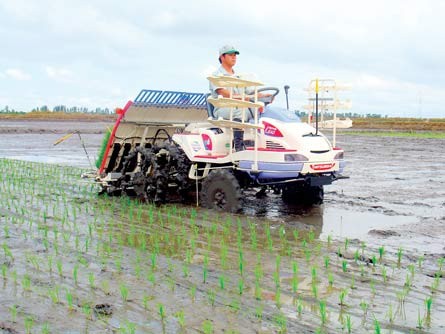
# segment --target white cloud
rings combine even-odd
[[[11,78],[16,80],[23,81],[30,80],[32,76],[22,70],[20,69],[14,68],[10,68],[5,71],[6,75]]]
[[[45,66],[45,70],[48,77],[57,81],[66,82],[71,82],[73,79],[73,73],[71,70],[64,68],[58,68],[51,66]]]

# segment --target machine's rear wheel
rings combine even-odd
[[[241,211],[241,191],[239,183],[233,174],[226,170],[212,170],[202,183],[200,198],[202,207],[235,213]]]
[[[324,199],[324,191],[323,186],[316,186],[298,185],[292,184],[294,185],[288,185],[282,189],[282,198],[285,203],[290,204],[300,204],[309,205],[318,204],[322,204]]]

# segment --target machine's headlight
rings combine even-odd
[[[305,156],[301,154],[285,154],[285,161],[289,162],[290,161],[308,161],[308,158]]]
[[[344,152],[340,152],[336,154],[334,158],[334,160],[343,160],[344,158]]]

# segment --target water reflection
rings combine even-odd
[[[284,225],[291,228],[296,228],[302,231],[307,231],[312,230],[316,238],[319,238],[323,229],[324,205],[315,205],[311,206],[294,204],[294,205],[287,204],[282,201],[281,195],[269,193],[265,196],[260,198],[256,198],[254,193],[246,192],[246,196],[243,208],[243,214],[247,216],[252,216],[261,221],[267,221],[271,226],[278,225]]]

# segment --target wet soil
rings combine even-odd
[[[445,298],[442,261],[445,255],[445,157],[443,153],[444,141],[436,139],[380,138],[339,135],[337,144],[345,149],[348,165],[346,173],[350,177],[325,188],[325,203],[320,207],[285,206],[279,196],[272,193],[257,199],[254,192],[246,193],[243,215],[230,215],[188,206],[170,205],[159,208],[124,198],[98,197],[96,185],[78,175],[91,168],[79,138],[75,136],[56,146],[52,144],[66,133],[79,130],[91,161],[95,159],[107,123],[93,124],[82,122],[2,122],[0,129],[0,226],[0,265],[2,272],[0,279],[0,333],[30,332],[91,333],[115,332],[132,333],[205,333],[209,332],[272,333],[286,330],[290,333],[321,332],[329,333],[348,332],[348,322],[354,333],[376,332],[378,327],[390,333],[428,332],[441,334],[445,329]],[[426,301],[432,300],[431,312],[427,312]],[[326,306],[326,319],[321,309]]]

